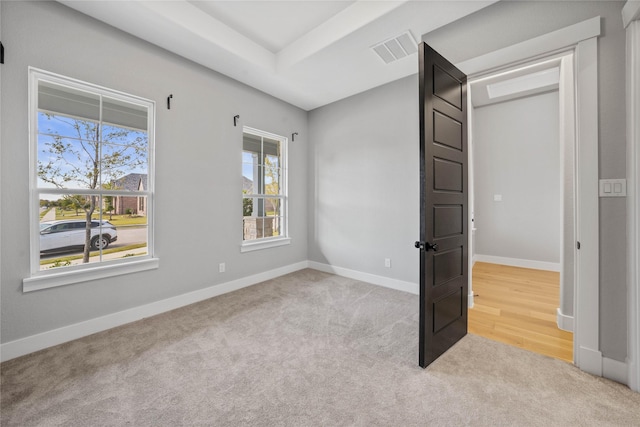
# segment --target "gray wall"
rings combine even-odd
[[[309,162],[309,260],[418,284],[419,274],[419,254],[412,243],[419,238],[419,142],[418,87],[417,74],[309,112],[311,144]],[[384,267],[384,258],[391,258],[391,269]]]
[[[455,63],[459,62],[598,16],[602,16],[603,34],[598,40],[599,116],[599,174],[601,179],[626,177],[625,151],[625,35],[622,23],[621,12],[624,2],[595,1],[563,1],[557,2],[501,1],[478,12],[423,36],[423,40]],[[600,199],[600,339],[603,356],[623,362],[627,355],[626,309],[626,200],[622,198]]]
[[[307,259],[307,113],[299,109],[176,56],[53,2],[2,2],[2,41],[6,49],[6,62],[2,67],[1,191],[2,195],[1,335],[3,343],[89,319],[185,293]],[[27,102],[27,69],[29,65],[154,100],[157,104],[156,131],[156,252],[160,260],[160,268],[156,270],[22,294],[22,279],[29,276],[29,152]],[[233,127],[233,117],[241,115],[241,123],[285,136],[297,131],[300,135],[290,146],[290,225],[291,245],[241,254],[241,126]],[[166,109],[166,96],[174,94],[171,111]],[[218,262],[226,262],[226,273],[217,273]]]
[[[560,224],[561,220],[559,118],[558,91],[476,108],[473,125],[475,221],[476,233],[476,254],[554,263],[559,264],[561,241]],[[494,195],[502,195],[502,201],[494,201]]]

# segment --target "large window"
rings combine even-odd
[[[153,196],[153,133],[154,103],[146,100],[86,83],[30,68],[31,196],[32,237],[31,242],[32,279],[90,270],[97,266],[116,266],[152,258],[152,223],[150,219]],[[75,280],[59,280],[53,285],[37,285],[37,289],[87,279],[81,275]]]
[[[242,171],[243,187],[243,250],[249,250],[289,243],[287,231],[287,207],[286,162],[287,138],[254,129],[245,127],[243,131]]]

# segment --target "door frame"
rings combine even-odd
[[[640,3],[628,1],[622,10],[623,21],[626,31],[627,64],[626,65],[627,97],[626,101],[627,111],[627,226],[628,239],[627,246],[628,314],[628,352],[627,356],[628,372],[628,386],[635,391],[640,391],[640,266],[640,223],[639,219],[640,211],[640,125],[636,119],[640,113],[640,47]]]
[[[538,58],[531,63],[522,63],[506,70],[502,69],[494,73],[483,74],[480,78],[469,78],[468,98],[469,124],[469,140],[473,140],[473,126],[476,108],[471,101],[476,90],[474,86],[485,80],[502,77],[509,78],[510,74],[517,73],[527,69],[539,70],[559,68],[558,96],[559,100],[557,115],[559,119],[559,150],[557,154],[560,162],[559,179],[558,183],[560,194],[561,211],[558,220],[561,238],[560,263],[518,260],[517,258],[506,258],[508,265],[556,271],[560,273],[560,305],[557,310],[557,324],[559,328],[570,332],[574,331],[574,316],[564,314],[573,311],[573,291],[575,284],[576,264],[575,260],[576,208],[575,182],[576,178],[575,161],[576,156],[575,137],[575,87],[574,50],[553,53],[549,56]],[[468,148],[469,152],[469,204],[472,209],[474,205],[476,181],[473,174],[474,162],[474,144],[470,143]],[[571,298],[570,310],[564,300],[564,284],[570,284]],[[571,265],[565,265],[565,254],[568,249],[573,252]],[[495,258],[496,263],[500,263],[500,257],[484,255],[480,261],[495,262],[484,258]],[[478,257],[473,253],[468,266],[471,271]],[[471,290],[468,297],[469,304],[473,304],[473,293]],[[475,223],[473,218],[468,226],[475,231]],[[570,170],[566,171],[568,157],[571,157]],[[469,244],[475,244],[476,237],[474,232]],[[565,178],[569,172],[571,176],[569,183],[565,183]],[[571,216],[571,221],[567,223],[564,219]],[[571,228],[571,232],[566,234],[567,227]],[[565,274],[571,271],[568,280]]]
[[[576,208],[575,212],[576,238],[581,246],[580,250],[575,249],[575,259],[576,271],[574,289],[574,363],[582,370],[602,377],[602,356],[599,345],[599,251],[598,136],[598,61],[597,38],[601,33],[601,17],[595,17],[582,22],[460,63],[455,65],[469,76],[469,81],[510,68],[561,52],[573,53],[574,57],[576,162],[575,167]],[[469,288],[469,306],[473,305],[473,291],[471,282]],[[473,232],[469,232],[469,248],[472,248]],[[470,134],[468,143],[472,146],[472,139]],[[473,230],[470,222],[468,230]]]

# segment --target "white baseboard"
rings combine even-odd
[[[577,355],[578,357],[573,356],[577,362],[578,360],[578,366],[581,370],[597,376],[602,376],[603,362],[602,352],[584,347],[579,347],[578,350],[579,354]]]
[[[574,330],[574,317],[563,314],[560,308],[557,308],[557,326],[561,329],[569,332],[573,332]]]
[[[638,362],[634,363],[634,360],[628,357],[627,356],[626,363],[628,369],[627,372],[628,383],[627,384],[632,391],[640,392],[640,381],[637,380],[640,376],[637,371]]]
[[[604,357],[602,361],[602,376],[617,382],[627,385],[628,383],[628,367],[627,363],[611,359]]]
[[[419,294],[419,284],[371,274],[345,268],[330,265],[313,261],[309,261],[308,267],[314,269],[325,272],[381,286],[414,294]]]
[[[474,262],[482,262],[505,265],[517,267],[551,271],[560,272],[562,264],[558,263],[530,260],[515,258],[502,257],[487,255],[476,254],[474,257]]]
[[[250,276],[180,295],[163,300],[129,309],[70,325],[9,342],[0,345],[0,361],[4,361],[60,344],[148,317],[159,314],[249,286],[303,269],[308,267],[308,260]]]

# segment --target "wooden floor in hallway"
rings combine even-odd
[[[565,361],[573,362],[573,334],[559,329],[556,323],[556,311],[559,306],[559,273],[555,272],[514,267],[480,262],[476,262],[473,269],[474,307],[468,311],[468,329],[471,333]]]

